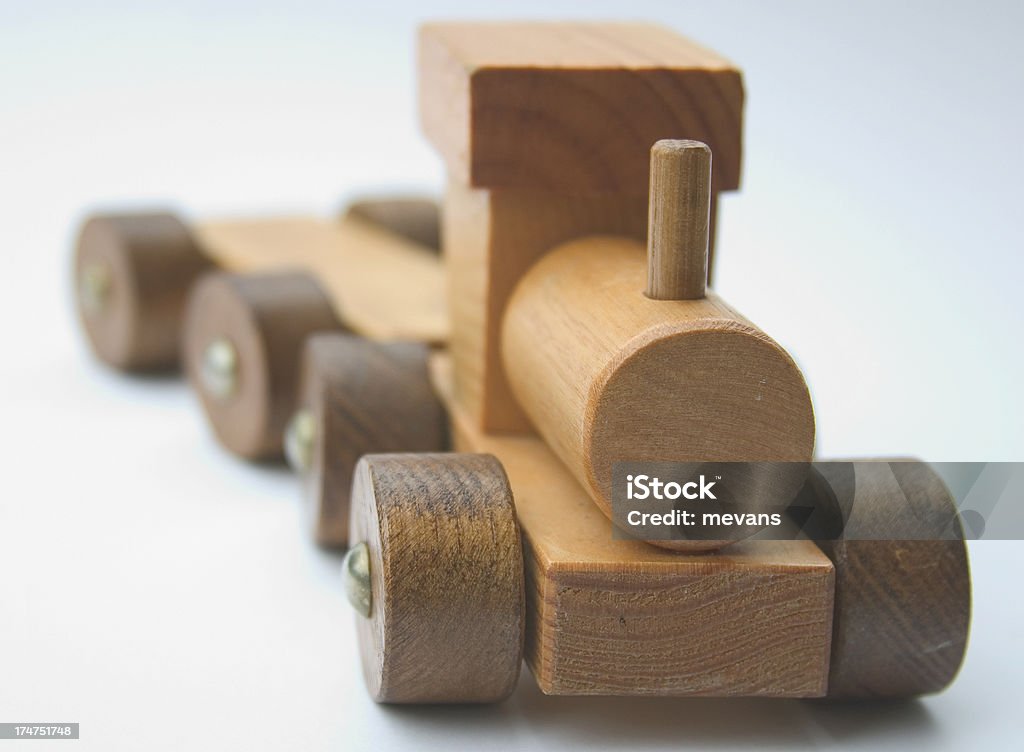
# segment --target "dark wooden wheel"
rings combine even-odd
[[[221,272],[204,276],[189,297],[184,326],[184,360],[188,377],[200,398],[205,414],[221,444],[243,458],[262,459],[282,456],[284,429],[295,409],[301,351],[307,337],[316,332],[341,330],[330,300],[313,276],[303,273],[236,274]]]
[[[406,455],[367,455],[358,464],[353,485],[351,543],[345,569],[348,593],[356,610],[363,671],[370,694],[376,701],[394,703],[483,703],[503,700],[515,688],[521,667],[524,632],[524,576],[521,543],[510,486],[500,462],[490,455],[461,454]]]
[[[156,213],[93,216],[82,226],[75,253],[75,286],[77,306],[83,326],[93,350],[101,360],[118,369],[132,371],[171,370],[179,365],[182,317],[189,286],[202,274],[214,266],[197,245],[185,224],[171,213]]]

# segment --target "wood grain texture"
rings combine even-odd
[[[648,240],[647,245],[648,270],[646,295],[654,300],[692,300],[704,297],[708,279],[708,260],[712,154],[705,143],[681,140],[664,140],[656,143],[651,149],[651,161]]]
[[[423,198],[381,198],[356,202],[339,222],[292,218],[200,223],[191,227],[171,212],[96,215],[83,224],[75,249],[76,303],[88,341],[99,358],[117,369],[141,371],[173,369],[180,364],[182,318],[189,287],[204,273],[226,266],[236,271],[274,271],[305,266],[304,259],[315,258],[315,270],[329,269],[334,293],[347,296],[338,306],[342,315],[353,318],[355,328],[372,336],[437,341],[445,337],[442,270],[436,260],[439,221],[437,203]],[[88,305],[85,275],[103,275],[104,305]]]
[[[821,547],[836,565],[836,609],[828,697],[836,699],[875,699],[909,697],[941,691],[953,681],[964,658],[970,622],[971,588],[967,552],[954,502],[943,482],[927,464],[913,461],[896,462],[819,463],[815,466],[829,485],[829,494],[819,494],[823,504],[827,496],[834,512],[846,529],[843,540],[821,540]]]
[[[495,454],[508,472],[523,535],[527,582],[526,660],[543,692],[549,694],[815,697],[825,693],[831,635],[834,579],[832,563],[809,541],[744,541],[716,554],[689,554],[667,551],[634,540],[613,539],[610,523],[544,442],[534,437],[489,435],[481,432],[451,395],[451,363],[444,355],[435,355],[431,364],[435,384],[449,408],[456,450]]]
[[[396,452],[441,452],[448,448],[446,415],[431,386],[427,370],[428,346],[418,343],[379,343],[342,333],[322,333],[308,337],[303,352],[299,407],[311,411],[315,427],[311,466],[302,479],[314,538],[321,546],[342,548],[348,545],[349,502],[355,465],[364,454]]]
[[[444,159],[453,180],[472,187],[535,189],[577,194],[606,192],[644,195],[648,185],[648,153],[652,143],[665,138],[697,139],[710,145],[715,154],[715,184],[722,190],[735,190],[740,183],[743,87],[741,73],[723,58],[660,26],[634,23],[483,23],[430,23],[421,28],[419,39],[419,98],[422,129]]]
[[[398,235],[434,252],[440,252],[440,208],[435,200],[417,197],[399,198],[393,197],[384,199],[364,199],[353,202],[345,210],[343,217],[355,217]]]
[[[160,212],[129,215],[97,215],[86,221],[80,232],[75,251],[76,302],[82,324],[94,352],[101,360],[118,369],[133,371],[167,370],[178,367],[181,342],[180,327],[188,287],[202,274],[212,268],[212,264],[196,243],[185,225],[171,213]],[[101,307],[91,310],[82,300],[81,287],[86,269],[97,270],[106,277],[105,301]]]
[[[509,484],[499,462],[486,455],[437,454],[433,455],[368,455],[357,466],[352,497],[351,544],[365,542],[369,546],[371,591],[370,617],[356,616],[363,670],[370,695],[380,703],[479,703],[503,700],[515,687],[521,666],[524,625],[524,582],[521,541]]]
[[[331,299],[338,317],[352,331],[374,339],[444,343],[448,336],[443,268],[432,251],[355,216],[350,216],[337,223],[302,217],[204,223],[196,228],[196,235],[208,254],[224,269],[239,272],[273,271],[283,269],[301,269],[315,277]]]
[[[607,515],[611,516],[612,464],[621,461],[810,461],[815,433],[813,409],[804,379],[787,352],[715,295],[692,301],[655,301],[644,296],[645,248],[635,241],[596,237],[569,243],[546,255],[521,280],[509,302],[504,319],[502,342],[503,363],[514,393],[538,431]],[[655,545],[684,549],[707,548],[704,540],[664,540]],[[779,503],[788,502],[799,488],[780,489]]]
[[[647,227],[647,194],[636,197],[610,196],[569,196],[532,191],[486,191],[450,183],[443,208],[444,251],[449,293],[449,313],[452,329],[450,348],[456,363],[456,391],[459,400],[484,430],[502,432],[532,432],[530,424],[511,392],[500,357],[501,323],[509,297],[518,281],[538,258],[558,245],[583,235],[602,234],[620,235],[644,241]]]
[[[199,397],[205,414],[221,444],[237,455],[251,459],[276,458],[282,456],[284,428],[295,410],[302,346],[308,336],[319,331],[337,331],[342,329],[329,299],[313,277],[307,274],[286,272],[242,275],[216,271],[204,277],[194,286],[186,308],[183,338],[183,361],[189,380]],[[237,353],[237,387],[232,394],[223,397],[212,394],[204,387],[201,374],[204,352],[211,343],[222,338],[231,343]]]

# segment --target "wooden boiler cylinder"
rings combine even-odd
[[[505,312],[501,355],[514,393],[539,433],[610,517],[613,463],[621,461],[697,462],[810,461],[815,437],[813,409],[805,381],[792,359],[778,344],[714,294],[691,300],[655,300],[645,295],[647,264],[645,247],[636,241],[613,237],[589,237],[561,245],[538,261],[520,281]],[[664,547],[690,550],[719,547],[729,540],[650,541]]]

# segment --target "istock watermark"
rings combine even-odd
[[[704,499],[717,499],[712,490],[716,481],[708,481],[705,475],[700,475],[698,480],[685,482],[681,484],[674,481],[664,482],[659,478],[643,474],[627,476],[627,498],[640,500],[651,498],[662,500],[673,500],[684,498],[689,500]],[[720,480],[720,475],[715,477]]]
[[[614,536],[656,541],[713,541],[749,538],[788,539],[807,537],[817,540],[860,539],[865,540],[1024,539],[1024,463],[928,463],[910,460],[862,460],[837,462],[618,462],[612,467]]]

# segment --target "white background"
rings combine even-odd
[[[748,93],[744,189],[722,203],[717,290],[795,353],[813,389],[822,457],[909,454],[932,460],[1024,460],[1024,390],[1021,197],[1024,70],[1018,41],[1024,18],[1018,3],[613,2],[425,3],[178,2],[26,3],[0,1],[0,469],[0,721],[81,721],[83,741],[35,743],[32,749],[286,749],[731,748],[977,749],[1020,744],[1021,542],[974,544],[975,615],[970,649],[959,681],[944,695],[905,705],[838,709],[790,701],[551,698],[541,696],[527,673],[511,701],[489,708],[385,708],[368,701],[359,675],[352,616],[339,590],[338,561],[312,548],[302,534],[296,488],[285,471],[236,463],[213,443],[188,392],[175,379],[127,379],[91,360],[71,315],[68,270],[73,232],[88,209],[170,201],[196,218],[277,210],[332,211],[358,191],[440,187],[442,166],[418,133],[414,113],[413,30],[420,17],[629,17],[661,21],[728,55],[744,68]]]

